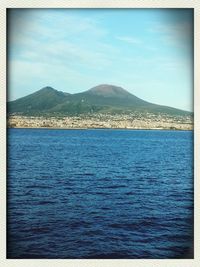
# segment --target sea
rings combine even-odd
[[[193,258],[193,237],[194,179],[193,156],[193,131],[132,130],[94,129],[89,130],[41,129],[9,129],[7,136],[7,259],[180,259]]]

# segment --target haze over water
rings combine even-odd
[[[7,178],[8,192],[8,258],[97,258],[154,259],[193,258],[193,131],[142,131],[120,130],[58,130],[36,129],[8,129],[8,174]]]

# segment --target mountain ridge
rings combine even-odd
[[[46,86],[35,92],[26,96],[13,101],[8,102],[8,113],[11,114],[15,113],[25,115],[51,114],[76,115],[86,113],[128,113],[137,111],[143,113],[145,112],[180,115],[187,115],[192,114],[192,112],[186,111],[171,107],[151,103],[137,97],[121,87],[107,84],[100,84],[84,92],[72,94],[59,91],[50,86]]]

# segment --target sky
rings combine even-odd
[[[14,100],[34,92],[46,86],[50,86],[60,91],[71,93],[82,92],[100,84],[110,84],[122,87],[138,97],[153,103],[170,106],[191,111],[193,111],[193,9],[157,9],[152,9],[9,9],[8,14],[8,101]]]

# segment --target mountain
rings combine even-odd
[[[51,87],[47,86],[39,90],[34,93],[16,100],[14,101],[9,102],[8,107],[9,114],[10,113],[16,113],[20,112],[21,113],[28,114],[34,112],[41,112],[52,108],[56,105],[60,103],[66,102],[66,98],[69,94],[61,92],[56,90]]]
[[[137,111],[143,113],[143,112],[158,113],[176,115],[188,115],[192,113],[185,111],[177,109],[170,107],[153,104],[143,100],[139,98],[122,88],[112,85],[103,84],[94,87],[86,91],[80,93],[72,94],[62,92],[58,91],[51,87],[45,87],[38,91],[34,93],[16,100],[8,103],[8,113],[10,114],[15,113],[25,115],[48,115],[55,114],[76,115],[84,113],[92,113],[96,112],[103,113],[128,113]]]

